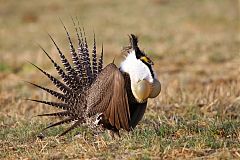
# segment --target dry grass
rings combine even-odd
[[[204,0],[200,1],[186,0],[157,0],[133,2],[129,1],[79,1],[55,0],[49,2],[45,0],[40,1],[24,1],[17,3],[13,0],[0,0],[0,108],[0,159],[7,159],[25,158],[30,159],[83,159],[87,158],[108,159],[195,159],[199,158],[206,159],[240,159],[240,55],[239,48],[240,44],[239,29],[239,1],[216,0],[210,1]],[[45,85],[50,85],[47,79],[42,79],[43,76],[25,61],[29,60],[53,73],[53,69],[46,57],[35,44],[39,43],[50,52],[53,57],[57,60],[56,52],[47,36],[46,32],[51,33],[66,53],[68,48],[63,28],[58,20],[59,15],[70,30],[74,31],[68,15],[77,15],[86,28],[91,41],[93,29],[96,33],[99,46],[103,42],[105,47],[106,59],[105,64],[116,56],[118,63],[121,59],[120,51],[122,46],[128,43],[127,34],[134,33],[140,35],[140,43],[153,59],[155,63],[155,68],[163,87],[161,94],[155,99],[149,101],[147,112],[144,118],[134,132],[130,133],[123,132],[120,139],[111,140],[106,132],[97,136],[93,136],[92,131],[84,127],[79,128],[64,137],[58,138],[57,135],[68,126],[59,127],[48,130],[43,141],[37,138],[38,133],[53,119],[33,117],[38,114],[47,112],[53,109],[46,106],[24,101],[24,98],[29,97],[41,99],[50,97],[44,93],[23,83],[22,80],[27,80]]]

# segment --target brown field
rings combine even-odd
[[[56,0],[50,1],[44,0],[40,1],[34,0],[28,1],[0,0],[0,159],[116,159],[240,159],[240,34],[239,1],[235,0],[203,0],[199,1],[189,0],[154,0],[133,2],[125,0],[121,1],[112,1],[108,0],[98,1],[88,0],[78,1]],[[103,43],[105,52],[105,65],[115,57],[118,65],[122,58],[121,49],[128,44],[128,34],[134,33],[139,36],[141,48],[152,58],[155,63],[154,67],[162,84],[162,92],[158,97],[149,101],[147,111],[144,118],[135,130],[131,133],[121,132],[121,138],[111,139],[106,132],[97,136],[93,135],[90,129],[83,127],[78,128],[66,136],[60,138],[56,136],[69,126],[67,125],[50,129],[45,132],[45,138],[41,140],[36,137],[45,126],[57,119],[36,117],[37,114],[49,112],[53,108],[24,100],[25,98],[44,99],[51,99],[49,95],[23,82],[25,80],[52,87],[48,79],[26,61],[30,61],[55,75],[56,72],[48,59],[42,52],[37,44],[41,44],[55,60],[59,60],[56,51],[46,33],[50,33],[69,57],[67,41],[63,27],[59,20],[59,16],[74,37],[74,28],[70,16],[77,16],[85,28],[90,43],[93,37],[93,30],[96,34],[98,47]]]

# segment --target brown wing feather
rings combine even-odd
[[[115,110],[114,115],[114,123],[116,127],[117,128],[121,128],[120,123],[119,117],[120,118],[118,115],[118,111],[116,109],[118,108],[115,109],[115,106],[114,108]]]
[[[104,113],[106,119],[108,119],[111,125],[116,127],[118,129],[122,128],[128,131],[129,131],[130,115],[127,95],[125,87],[125,84],[124,79],[121,73],[117,67],[112,63],[111,63],[103,69],[92,86],[89,90],[88,95],[87,105],[88,107],[88,112],[89,116],[91,116],[98,113]]]

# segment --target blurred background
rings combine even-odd
[[[85,28],[90,41],[91,40],[93,31],[96,32],[98,44],[104,43],[106,53],[113,54],[120,54],[121,47],[128,44],[128,34],[133,33],[138,35],[143,48],[148,53],[159,58],[168,57],[178,57],[183,58],[187,61],[196,61],[223,62],[234,59],[237,54],[239,48],[238,44],[239,11],[238,9],[239,5],[237,0],[227,1],[228,0],[199,1],[185,0],[187,1],[175,0],[165,0],[133,1],[110,1],[106,0],[100,1],[87,0],[79,1],[66,1],[62,0],[44,1],[40,2],[36,0],[30,1],[1,0],[0,11],[1,18],[0,23],[1,34],[0,38],[1,67],[5,65],[13,69],[17,69],[15,65],[21,65],[25,58],[35,58],[44,55],[39,53],[39,47],[35,44],[38,43],[48,50],[53,47],[46,33],[51,33],[64,50],[67,46],[65,33],[59,20],[59,16],[70,31],[74,31],[70,16],[78,17],[81,23]],[[74,37],[74,32],[71,33]]]
[[[150,117],[179,115],[185,118],[193,114],[205,117],[213,117],[220,114],[224,118],[234,117],[239,119],[239,105],[234,105],[239,98],[240,78],[240,62],[239,5],[239,0],[203,0],[199,1],[189,0],[147,0],[137,1],[123,0],[119,1],[103,0],[99,1],[89,0],[50,0],[33,0],[29,1],[25,0],[18,1],[14,0],[0,0],[0,119],[2,123],[10,126],[17,121],[25,121],[33,116],[47,111],[50,107],[36,107],[42,105],[24,101],[22,99],[28,97],[41,99],[48,96],[37,89],[25,84],[23,80],[31,81],[43,85],[50,85],[47,79],[26,61],[32,62],[52,73],[57,75],[48,59],[39,48],[38,44],[45,48],[52,57],[59,62],[57,53],[47,34],[50,33],[67,56],[70,57],[68,44],[64,30],[58,17],[60,17],[68,29],[76,45],[76,39],[71,16],[77,17],[85,28],[90,47],[92,46],[93,32],[96,34],[98,50],[103,42],[105,55],[105,65],[115,57],[118,64],[122,59],[121,49],[128,44],[128,35],[133,33],[139,36],[140,47],[152,58],[155,63],[154,67],[163,86],[160,96],[149,102],[149,108],[146,116]]]
[[[92,44],[93,36],[93,32],[96,33],[98,48],[104,43],[105,59],[105,64],[112,60],[115,56],[118,64],[122,59],[121,51],[122,47],[128,45],[128,35],[133,33],[139,36],[141,48],[155,61],[155,68],[162,82],[164,87],[171,82],[171,77],[180,83],[199,82],[207,82],[212,80],[233,77],[239,73],[239,38],[239,4],[237,0],[214,0],[210,1],[206,0],[199,1],[187,0],[165,0],[131,1],[126,0],[120,1],[110,1],[106,0],[100,1],[87,0],[77,1],[58,0],[48,1],[44,0],[40,2],[36,0],[28,1],[0,0],[0,68],[1,94],[13,94],[17,96],[21,96],[29,92],[25,92],[21,80],[31,80],[35,81],[40,79],[39,74],[27,61],[30,61],[40,66],[43,66],[48,69],[53,68],[47,58],[38,47],[38,43],[44,48],[58,61],[58,57],[56,51],[47,34],[50,33],[67,56],[69,57],[68,48],[68,44],[64,30],[59,19],[60,17],[76,42],[76,38],[71,17],[78,17],[81,25],[85,27],[89,43]],[[19,95],[15,93],[19,91]]]

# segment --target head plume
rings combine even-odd
[[[129,46],[123,48],[122,52],[125,54],[127,54],[131,52],[133,50],[135,51],[137,58],[140,58],[140,54],[141,55],[145,54],[139,49],[138,44],[138,39],[136,35],[132,34],[129,35],[129,39],[130,43]]]
[[[129,35],[130,43],[132,49],[135,49],[133,50],[139,49],[138,46],[138,39],[134,34],[130,34],[132,35]]]

